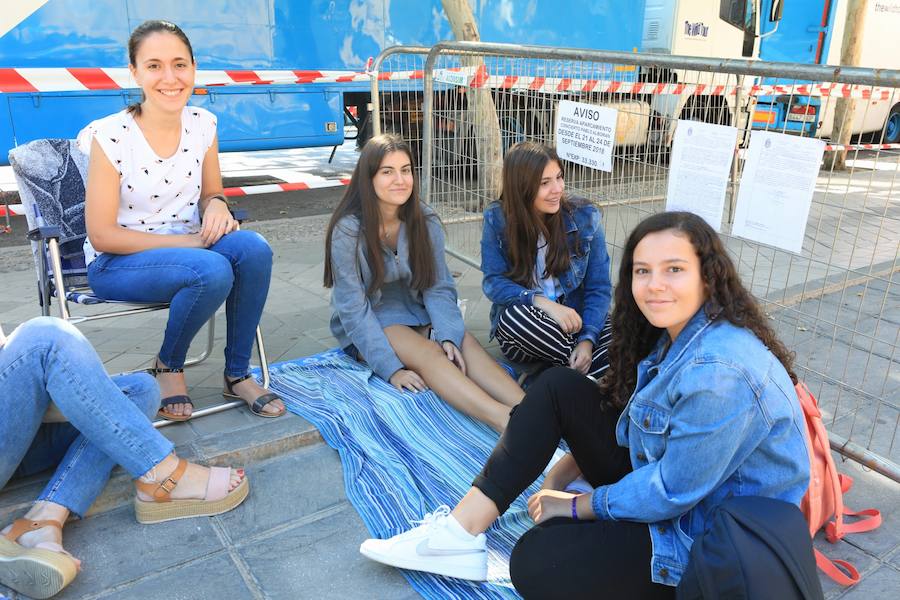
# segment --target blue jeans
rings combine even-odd
[[[72,325],[52,317],[40,317],[29,321],[17,328],[0,349],[0,489],[11,477],[29,475],[57,465],[56,471],[38,499],[63,505],[77,516],[83,516],[107,483],[112,466],[119,464],[135,478],[147,472],[172,452],[174,445],[154,429],[148,419],[158,411],[159,392],[154,379],[143,373],[108,378],[102,363],[86,338]],[[51,399],[68,419],[68,423],[41,424]]]
[[[254,231],[235,231],[224,236],[209,249],[187,248],[162,248],[143,251],[128,255],[101,254],[89,265],[88,274],[90,286],[97,295],[108,300],[136,302],[170,302],[169,316],[159,357],[160,361],[172,369],[183,367],[191,341],[224,301],[226,308],[227,329],[225,355],[225,373],[232,378],[247,374],[256,330],[260,320],[267,295],[271,276],[272,252],[266,240]]]

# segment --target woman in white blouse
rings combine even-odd
[[[90,124],[79,135],[79,145],[90,154],[86,211],[88,238],[85,243],[89,282],[96,294],[109,300],[170,303],[169,318],[154,369],[163,395],[160,417],[185,421],[193,411],[182,370],[190,341],[224,301],[227,320],[225,395],[243,398],[255,414],[266,417],[280,416],[285,410],[280,398],[260,387],[248,373],[253,340],[264,306],[270,281],[272,253],[266,241],[255,232],[240,231],[225,202],[219,167],[215,117],[206,110],[186,105],[193,91],[196,66],[189,40],[180,28],[166,21],[147,21],[134,30],[128,43],[129,69],[144,94],[141,102]]]

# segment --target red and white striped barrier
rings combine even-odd
[[[338,180],[326,180],[305,182],[289,183],[266,184],[238,187],[230,187],[224,189],[224,195],[228,197],[236,197],[240,196],[278,192],[303,190],[334,187],[349,185],[350,179],[340,179]]]
[[[102,90],[118,90],[138,87],[132,78],[128,69],[122,68],[0,68],[0,93]],[[376,75],[365,72],[344,71],[292,70],[263,70],[259,71],[237,70],[199,70],[196,75],[195,86],[199,88],[236,85],[309,84],[332,83],[369,82]],[[376,74],[379,80],[415,80],[424,78],[424,71],[397,71]]]
[[[667,95],[720,96],[734,96],[740,88],[743,94],[753,96],[786,95],[801,96],[859,98],[873,100],[889,100],[899,93],[893,88],[889,88],[833,83],[790,85],[750,85],[746,86],[650,82],[636,82],[616,80],[490,74],[485,64],[478,67],[461,70],[467,79],[460,78],[460,69],[434,70],[434,77],[439,82],[474,88],[509,89],[536,91],[548,93],[573,92],[592,93]]]
[[[719,85],[620,81],[612,80],[491,74],[484,65],[478,68],[463,68],[435,69],[434,76],[437,81],[465,87],[538,91],[548,93],[570,92],[624,94],[719,96],[734,96],[739,88],[734,85]],[[0,68],[0,93],[105,90],[137,88],[127,68]],[[425,73],[420,70],[373,73],[369,72],[318,70],[199,70],[196,77],[197,88],[239,85],[281,85],[368,82],[375,78],[385,81],[422,80]],[[872,100],[890,100],[898,94],[895,89],[834,83],[819,83],[798,85],[754,85],[741,88],[742,93],[753,96],[781,95],[856,98]]]
[[[350,179],[344,179],[289,183],[267,184],[225,188],[223,194],[228,197],[236,197],[252,195],[291,191],[337,187],[349,185]],[[23,204],[10,204],[8,207],[10,216],[20,216],[26,214]],[[7,217],[7,207],[0,203],[0,217]]]
[[[7,206],[0,204],[0,217],[13,216],[20,216],[25,214],[24,206],[21,204],[14,204],[8,205],[8,212],[7,210]]]
[[[891,144],[857,144],[841,145],[837,144],[833,145],[830,144],[825,146],[825,151],[831,151],[846,150],[850,151],[855,150],[893,150],[900,149],[900,144],[896,143]]]

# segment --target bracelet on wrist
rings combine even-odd
[[[209,202],[215,199],[222,201],[226,206],[229,206],[229,201],[224,194],[216,194],[208,196],[205,200],[208,207]]]

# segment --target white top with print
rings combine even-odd
[[[153,151],[131,114],[123,111],[92,122],[78,134],[77,145],[84,152],[90,154],[91,140],[95,139],[120,176],[120,198],[117,221],[120,226],[139,231],[161,234],[176,234],[195,233],[200,231],[199,203],[202,177],[202,163],[206,153],[215,139],[217,122],[213,113],[199,107],[185,106],[181,118],[183,130],[178,148],[172,156],[163,158]],[[85,256],[88,264],[98,255],[86,237],[84,245]]]

